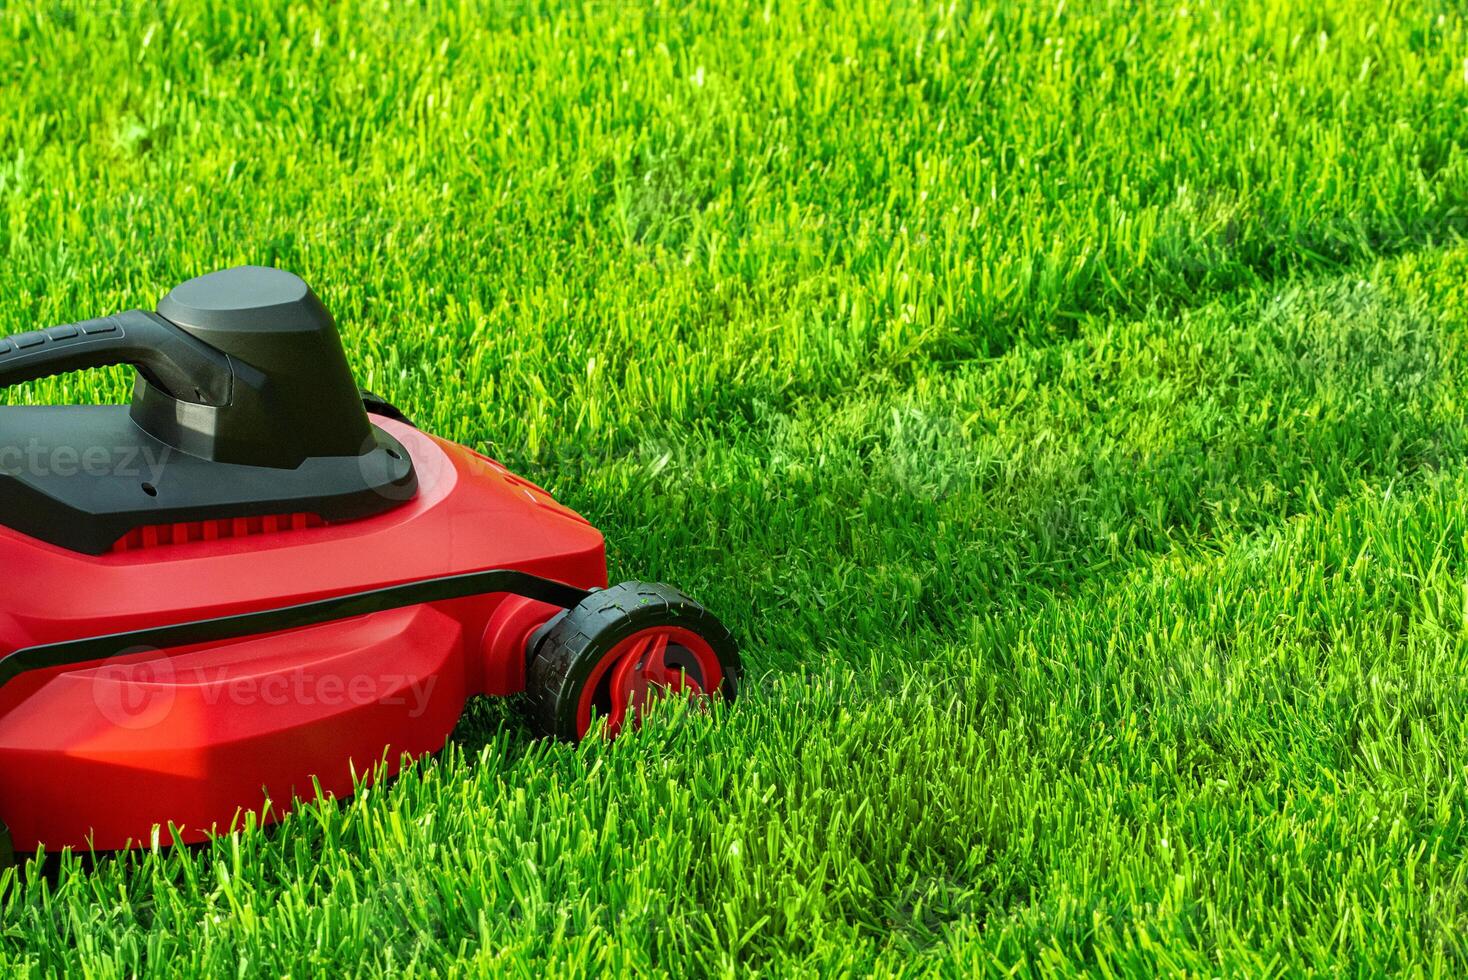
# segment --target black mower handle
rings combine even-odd
[[[133,364],[145,378],[178,401],[215,406],[229,405],[234,374],[228,356],[155,314],[135,309],[118,314],[0,338],[0,388],[63,373],[117,364]]]
[[[370,423],[332,316],[307,284],[292,273],[269,267],[242,266],[206,274],[178,285],[159,301],[156,312],[136,310],[0,339],[0,388],[60,373],[124,363],[138,368],[128,415],[141,430],[166,445],[211,462],[295,470],[308,460],[378,457],[391,460]]]

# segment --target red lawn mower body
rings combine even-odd
[[[349,795],[357,781],[444,746],[471,695],[521,695],[530,722],[545,735],[576,741],[603,718],[608,736],[640,721],[648,698],[672,693],[733,699],[740,669],[733,637],[697,603],[669,586],[630,582],[607,588],[603,537],[585,520],[491,459],[420,431],[390,405],[357,390],[332,317],[303,281],[281,270],[243,266],[176,286],[157,306],[0,339],[0,387],[108,364],[132,364],[138,372],[131,406],[0,407],[0,822],[0,850],[112,849],[204,840],[253,814],[271,823],[300,799]]]
[[[104,850],[149,844],[157,824],[163,840],[199,841],[252,810],[268,819],[318,791],[344,797],[379,764],[394,772],[402,757],[441,749],[471,694],[507,695],[524,691],[527,637],[560,609],[519,596],[491,594],[378,612],[338,622],[191,648],[151,650],[98,663],[26,672],[0,688],[0,811],[19,851],[66,846]],[[0,567],[6,570],[0,616],[0,654],[41,644],[241,613],[488,568],[515,568],[588,589],[607,585],[603,538],[588,522],[491,460],[388,418],[372,417],[410,452],[420,478],[416,498],[379,516],[338,525],[296,528],[256,519],[237,537],[218,538],[219,528],[149,528],[146,540],[101,556],[83,556],[0,527]]]

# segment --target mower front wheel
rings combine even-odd
[[[597,591],[532,637],[528,660],[526,702],[531,721],[542,734],[574,742],[588,735],[596,718],[606,719],[605,733],[610,737],[637,725],[649,701],[658,696],[679,694],[695,698],[715,696],[733,702],[740,682],[741,664],[736,643],[727,629],[705,608],[670,585],[632,582]]]

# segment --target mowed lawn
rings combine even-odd
[[[311,802],[274,829],[241,828],[208,846],[88,860],[56,856],[0,878],[0,970],[41,975],[411,973],[542,975],[940,974],[1468,972],[1468,133],[1468,16],[1458,3],[1125,3],[1090,2],[350,3],[328,6],[50,1],[0,5],[0,334],[151,303],[176,280],[241,262],[277,264],[306,276],[336,313],[361,380],[430,429],[495,455],[591,518],[608,536],[614,577],[675,581],[717,611],[743,641],[750,678],[733,711],[661,711],[637,736],[575,748],[531,740],[510,703],[475,703],[447,751],[348,801]],[[9,401],[122,400],[127,378],[115,370],[8,391]]]

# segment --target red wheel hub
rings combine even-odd
[[[620,642],[598,663],[587,680],[578,707],[578,733],[584,737],[591,727],[594,712],[607,719],[607,734],[615,737],[629,722],[636,728],[649,701],[663,695],[682,694],[695,699],[721,689],[723,674],[717,657],[708,643],[694,632],[681,627],[653,627],[638,632]]]

